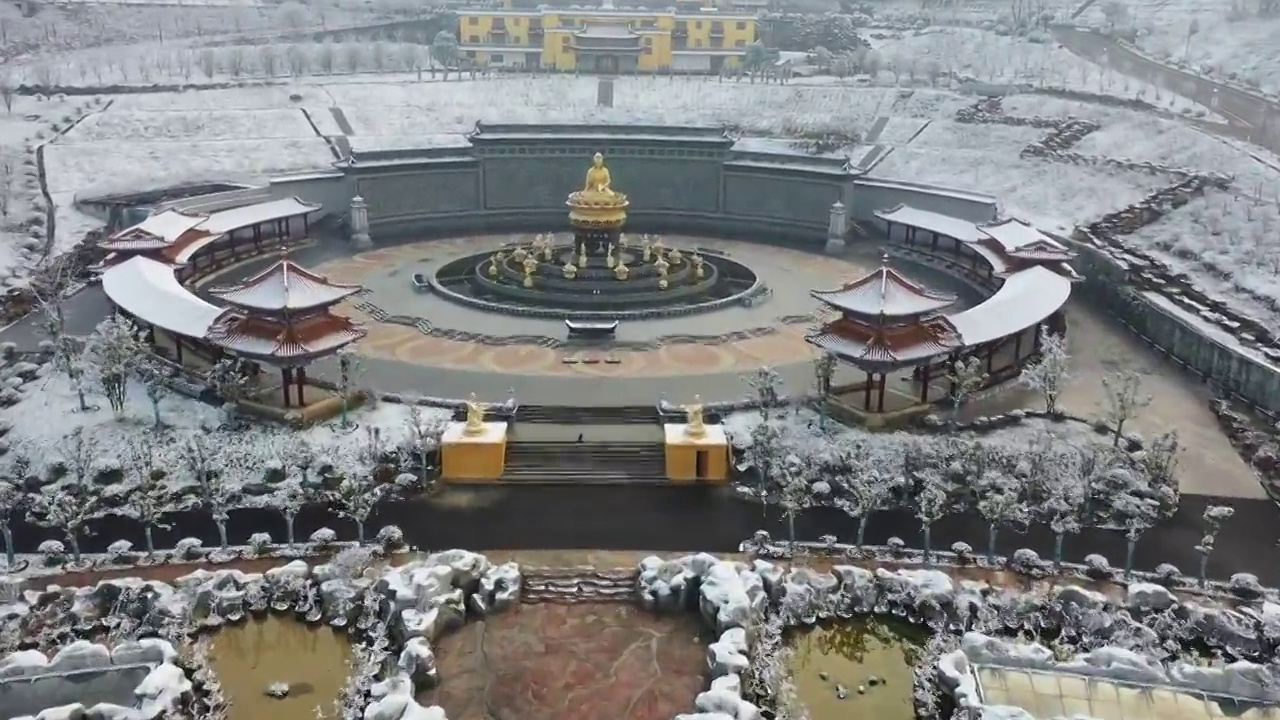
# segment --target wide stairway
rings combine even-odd
[[[573,406],[520,405],[516,414],[516,421],[526,423],[545,423],[567,425],[612,425],[655,424],[659,420],[656,406],[629,406],[609,407]]]
[[[522,441],[515,438],[507,444],[506,468],[501,481],[552,484],[602,484],[665,483],[665,451],[662,442],[640,442],[611,440],[579,443],[575,441]]]

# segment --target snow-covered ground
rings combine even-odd
[[[30,392],[19,403],[0,412],[0,419],[11,427],[5,438],[11,453],[20,453],[31,461],[33,472],[70,460],[68,453],[75,453],[75,444],[67,439],[79,430],[93,449],[96,468],[112,468],[126,462],[131,447],[146,446],[156,453],[156,467],[166,468],[175,489],[195,483],[183,469],[182,448],[197,436],[213,457],[215,466],[238,473],[236,484],[261,483],[267,467],[279,466],[281,444],[285,438],[300,438],[315,450],[315,455],[341,468],[369,443],[366,428],[378,428],[384,447],[393,448],[408,439],[409,406],[386,403],[352,413],[353,429],[341,427],[340,420],[319,424],[297,433],[278,426],[257,425],[248,431],[217,431],[222,420],[217,409],[182,396],[171,395],[161,399],[159,413],[165,429],[156,432],[152,407],[141,384],[130,380],[125,411],[119,416],[114,415],[101,395],[89,395],[90,411],[79,412],[77,395],[65,376],[50,374],[38,379]],[[452,414],[446,410],[421,408],[426,421],[443,422]],[[224,465],[217,458],[228,458]]]
[[[1135,0],[1124,4],[1128,16],[1123,25],[1131,25],[1137,30],[1136,45],[1156,59],[1173,64],[1184,64],[1190,69],[1255,85],[1269,92],[1280,92],[1280,8],[1269,15],[1259,16],[1259,0]],[[1106,28],[1105,3],[1097,3],[1079,19]]]
[[[869,39],[884,71],[902,79],[932,69],[995,84],[1024,84],[1040,87],[1053,87],[1145,101],[1174,112],[1208,110],[1181,97],[1082,59],[1046,37],[1043,42],[1033,42],[1027,38],[970,28],[932,27],[922,31],[910,33],[895,33],[895,38]]]
[[[871,174],[878,176],[969,188],[992,194],[1000,200],[1005,213],[1031,222],[1045,230],[1068,233],[1077,225],[1135,202],[1169,181],[1166,177],[1023,159],[1017,154],[1025,145],[1043,136],[1045,130],[997,125],[968,125],[949,119],[934,120],[911,144],[897,147]]]

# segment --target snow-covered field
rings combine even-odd
[[[1005,213],[1029,221],[1046,230],[1066,233],[1077,225],[1137,201],[1157,188],[1168,184],[1168,179],[1157,176],[1022,159],[1017,154],[1027,143],[1044,136],[1043,130],[995,125],[967,125],[948,119],[934,120],[911,144],[898,147],[872,171],[874,176],[932,183],[978,190],[997,196]]]
[[[932,69],[995,84],[1024,84],[1040,87],[1054,87],[1145,101],[1174,112],[1209,110],[1169,92],[1102,67],[1079,57],[1047,38],[1042,42],[1034,42],[1026,38],[970,28],[932,27],[916,33],[903,33],[892,39],[870,40],[885,72],[903,78]]]
[[[1126,4],[1128,20],[1137,31],[1136,44],[1140,49],[1161,61],[1185,65],[1194,70],[1255,85],[1269,92],[1280,92],[1280,7],[1270,15],[1259,16],[1259,0],[1137,0]],[[1105,3],[1098,3],[1080,18],[1100,27],[1106,27]]]

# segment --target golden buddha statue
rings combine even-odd
[[[485,413],[484,406],[478,402],[476,394],[473,392],[466,404],[466,418],[463,433],[468,436],[475,436],[484,433],[485,429],[485,424],[484,419]]]
[[[611,188],[611,176],[609,170],[605,167],[603,154],[598,152],[593,157],[592,167],[588,169],[582,192],[610,197],[617,195]]]
[[[686,427],[684,432],[685,436],[692,438],[700,438],[705,437],[707,433],[703,415],[703,406],[701,403],[700,395],[695,395],[693,404],[681,406],[686,415]]]

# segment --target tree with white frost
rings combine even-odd
[[[776,467],[782,454],[782,440],[780,431],[775,424],[766,420],[760,422],[753,426],[750,432],[750,444],[743,453],[743,458],[756,470],[757,484],[751,491],[761,502],[762,518],[767,516],[768,499],[770,494]]]
[[[364,441],[354,448],[344,448],[344,456],[338,460],[336,466],[342,477],[337,487],[326,495],[326,499],[331,503],[337,513],[354,521],[357,527],[357,541],[363,545],[365,524],[379,502],[388,495],[389,485],[378,482],[377,477],[384,449],[379,429],[375,427],[366,427]]]
[[[988,377],[984,369],[984,361],[976,356],[954,362],[948,370],[947,379],[950,383],[949,394],[953,409],[950,421],[953,426],[959,422],[961,412],[972,396],[986,384]]]
[[[840,456],[840,475],[833,479],[837,485],[835,506],[857,521],[855,545],[861,549],[865,541],[865,531],[871,515],[888,507],[892,499],[892,491],[895,480],[875,455],[863,448],[843,451]]]
[[[443,80],[447,81],[450,68],[455,64],[459,53],[459,49],[457,39],[453,33],[447,30],[440,30],[433,39],[430,49],[432,59],[443,68]]]
[[[72,485],[29,495],[28,519],[38,526],[61,531],[71,550],[73,561],[78,565],[81,560],[80,537],[86,531],[88,522],[102,516],[101,496],[92,488],[86,485]]]
[[[160,430],[163,426],[160,410],[160,403],[170,392],[169,382],[174,372],[173,368],[157,357],[148,355],[140,357],[135,368],[135,373],[142,385],[153,412],[153,426],[155,430]]]
[[[245,362],[237,358],[229,357],[220,360],[211,367],[204,377],[222,400],[221,411],[224,423],[230,424],[234,418],[237,405],[247,394],[249,380]]]
[[[1136,416],[1139,411],[1149,405],[1152,399],[1150,395],[1143,392],[1143,375],[1135,370],[1124,369],[1113,372],[1102,378],[1102,383],[1104,394],[1102,409],[1102,419],[1113,428],[1113,446],[1118,447],[1123,434],[1123,426]]]
[[[986,557],[988,564],[993,564],[996,552],[996,546],[999,529],[1006,525],[1025,528],[1029,520],[1029,509],[1022,494],[1022,487],[1017,478],[996,463],[987,466],[977,481],[978,500],[976,506],[979,515],[988,523],[988,540]]]
[[[767,419],[769,410],[779,404],[782,381],[778,373],[768,366],[762,366],[744,379],[752,389],[759,407],[762,420]]]
[[[216,527],[218,534],[220,547],[224,552],[228,546],[227,523],[229,519],[229,512],[237,495],[236,487],[229,477],[220,470],[211,477],[201,490],[199,501],[201,506],[208,512]]]
[[[426,485],[432,481],[429,475],[430,459],[438,449],[440,440],[446,426],[444,420],[438,416],[423,414],[421,406],[414,404],[409,406],[406,422],[408,433],[408,451],[416,459],[421,480]]]
[[[279,485],[272,504],[282,515],[286,523],[286,543],[288,548],[293,548],[295,541],[295,523],[297,515],[309,504],[317,499],[316,493],[313,489],[297,479],[289,479]]]
[[[1040,330],[1040,357],[1022,370],[1021,383],[1028,388],[1041,394],[1044,398],[1046,412],[1052,415],[1058,412],[1057,404],[1058,400],[1071,378],[1071,358],[1067,351],[1065,335]]]
[[[206,487],[217,465],[216,461],[219,445],[211,440],[209,435],[203,431],[195,431],[186,436],[179,445],[179,451],[182,462],[190,478],[202,490]]]
[[[347,346],[338,351],[339,371],[339,378],[338,389],[341,401],[341,427],[350,428],[349,411],[351,396],[356,386],[363,369],[354,350],[351,346]]]
[[[98,324],[87,339],[85,349],[85,360],[91,369],[90,375],[96,379],[115,416],[122,415],[126,407],[128,379],[144,350],[136,329],[132,322],[120,315],[111,315]]]
[[[812,483],[815,466],[811,459],[802,457],[794,451],[781,458],[775,473],[775,477],[778,488],[776,495],[777,502],[782,509],[788,525],[788,537],[793,553],[797,542],[795,524],[796,518],[800,511],[810,506],[812,502]]]
[[[66,332],[66,320],[63,305],[63,294],[67,285],[65,265],[58,267],[53,280],[47,288],[36,292],[37,305],[41,313],[41,326],[53,345],[51,361],[54,369],[67,377],[77,396],[79,412],[91,410],[86,400],[85,363],[85,341]]]
[[[1208,563],[1215,546],[1217,537],[1221,530],[1222,525],[1234,515],[1234,508],[1224,505],[1209,505],[1201,516],[1205,526],[1205,534],[1200,543],[1195,549],[1200,554],[1199,571],[1199,583],[1203,588],[1207,583]]]
[[[87,487],[91,483],[100,458],[101,445],[97,436],[83,426],[79,426],[63,436],[58,444],[60,451],[59,457],[72,484],[81,487]]]
[[[145,548],[149,557],[155,554],[153,532],[156,528],[167,529],[172,526],[164,521],[168,514],[185,508],[185,503],[177,499],[168,486],[164,461],[156,457],[156,445],[146,439],[135,439],[128,444],[125,454],[125,492],[128,502],[122,509],[125,514],[136,519],[143,525]]]
[[[817,405],[820,428],[825,426],[825,404],[830,392],[833,377],[837,363],[836,357],[829,353],[824,353],[813,361],[815,380],[815,387],[818,397]]]
[[[932,526],[948,514],[951,507],[951,499],[948,484],[941,470],[936,468],[926,467],[917,471],[917,485],[915,495],[915,518],[920,521],[923,536],[924,564],[929,565],[931,561]]]
[[[1049,449],[1040,469],[1032,478],[1039,501],[1036,512],[1054,535],[1054,559],[1055,569],[1060,568],[1063,560],[1063,549],[1066,535],[1080,532],[1085,508],[1086,488],[1079,455],[1066,447],[1054,447]]]
[[[1131,576],[1136,546],[1143,533],[1155,525],[1159,515],[1158,503],[1152,499],[1131,493],[1126,493],[1113,498],[1113,516],[1124,530],[1126,541],[1126,554],[1124,572],[1125,580]]]
[[[10,449],[6,456],[3,477],[0,477],[0,533],[3,537],[7,570],[14,571],[16,562],[15,551],[11,522],[26,506],[28,500],[22,488],[30,471],[30,461],[20,449]]]

